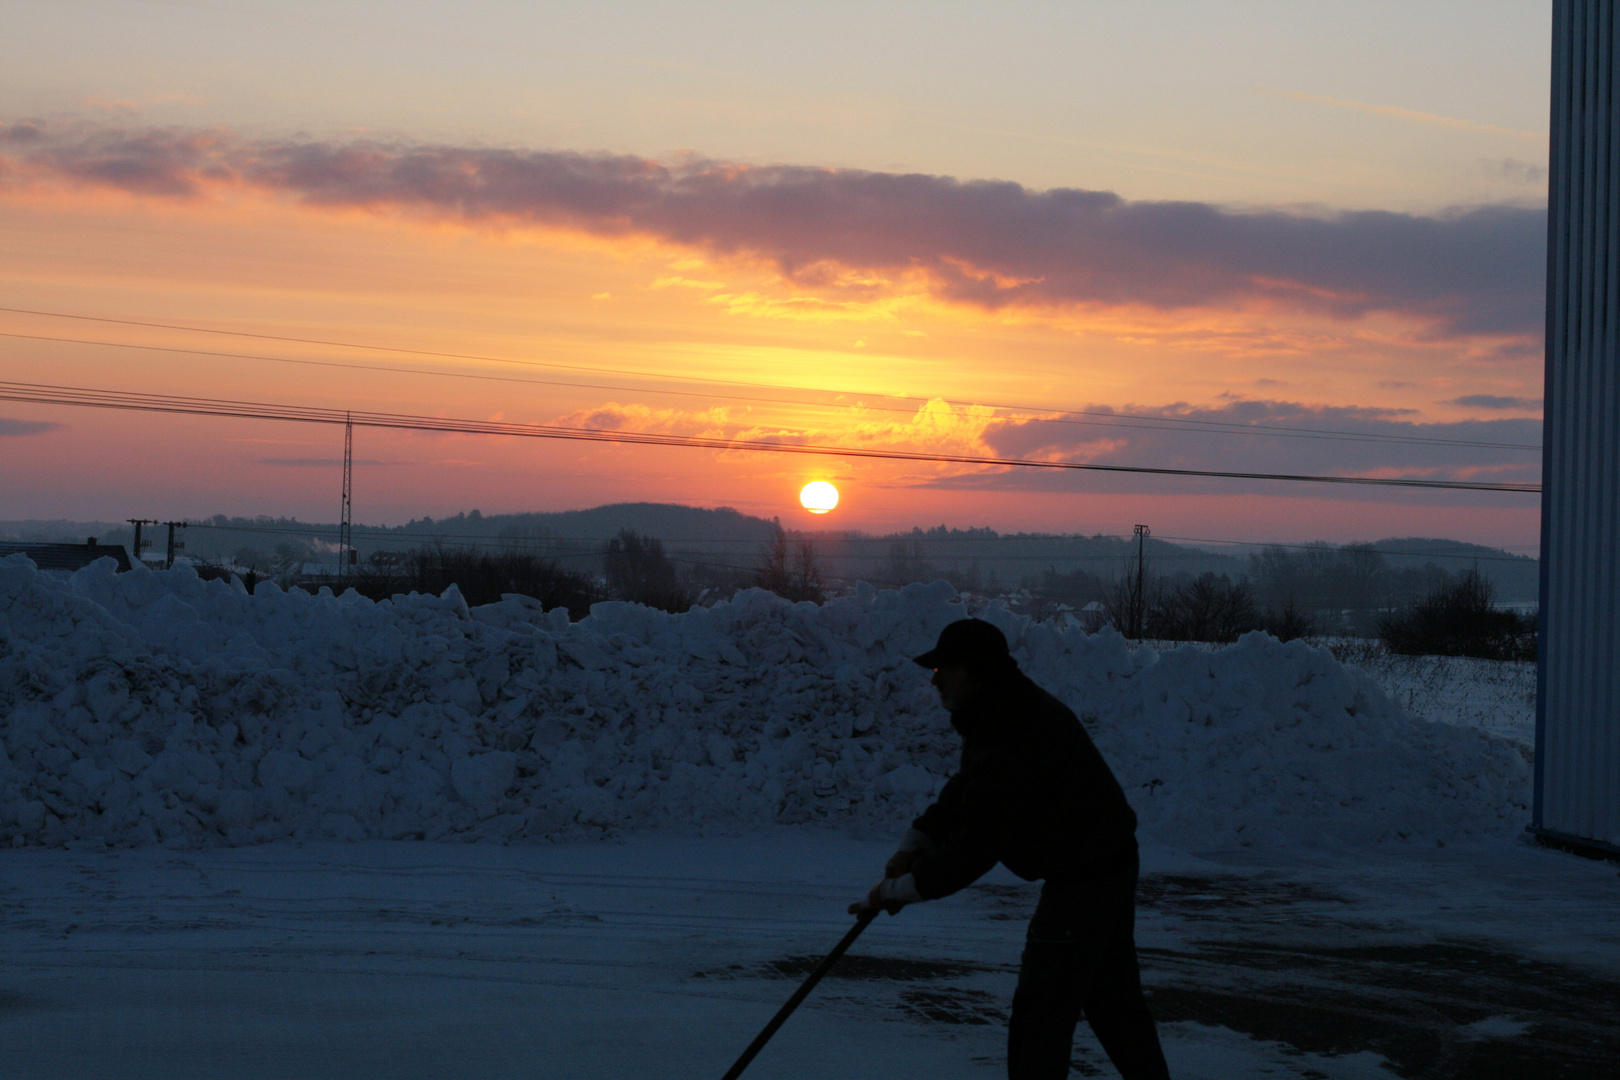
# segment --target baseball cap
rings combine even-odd
[[[974,617],[951,623],[942,630],[934,648],[914,658],[914,662],[924,667],[935,669],[946,666],[989,667],[1004,665],[1010,658],[1008,644],[1002,631],[989,622]]]

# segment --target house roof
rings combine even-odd
[[[40,570],[75,571],[101,558],[114,558],[119,572],[131,570],[130,560],[124,545],[75,544],[69,543],[45,543],[30,541],[0,541],[0,559],[15,554],[25,554]]]

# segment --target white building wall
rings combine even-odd
[[[1534,829],[1550,837],[1579,840],[1620,851],[1620,206],[1620,74],[1617,70],[1616,0],[1554,0],[1546,381],[1543,489],[1541,622]]]

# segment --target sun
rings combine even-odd
[[[800,493],[800,500],[803,507],[814,514],[825,514],[838,506],[839,494],[836,488],[827,481],[818,480],[805,484]]]

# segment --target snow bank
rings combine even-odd
[[[522,596],[470,610],[457,591],[385,601],[201,581],[187,568],[114,574],[110,559],[60,579],[16,555],[0,561],[0,843],[239,844],[289,837],[513,839],[673,825],[730,828],[804,821],[893,831],[925,804],[954,764],[955,742],[924,672],[908,661],[964,610],[944,582],[797,606],[758,590],[678,616],[623,603],[600,604],[579,624]],[[1368,678],[1322,651],[1253,634],[1223,651],[1134,649],[1115,633],[1066,632],[992,610],[1024,668],[1081,714],[1137,806],[1146,836],[1192,850],[1248,843],[1354,844],[1395,839],[1441,840],[1522,828],[1529,780],[1525,757],[1506,741],[1408,718]]]

